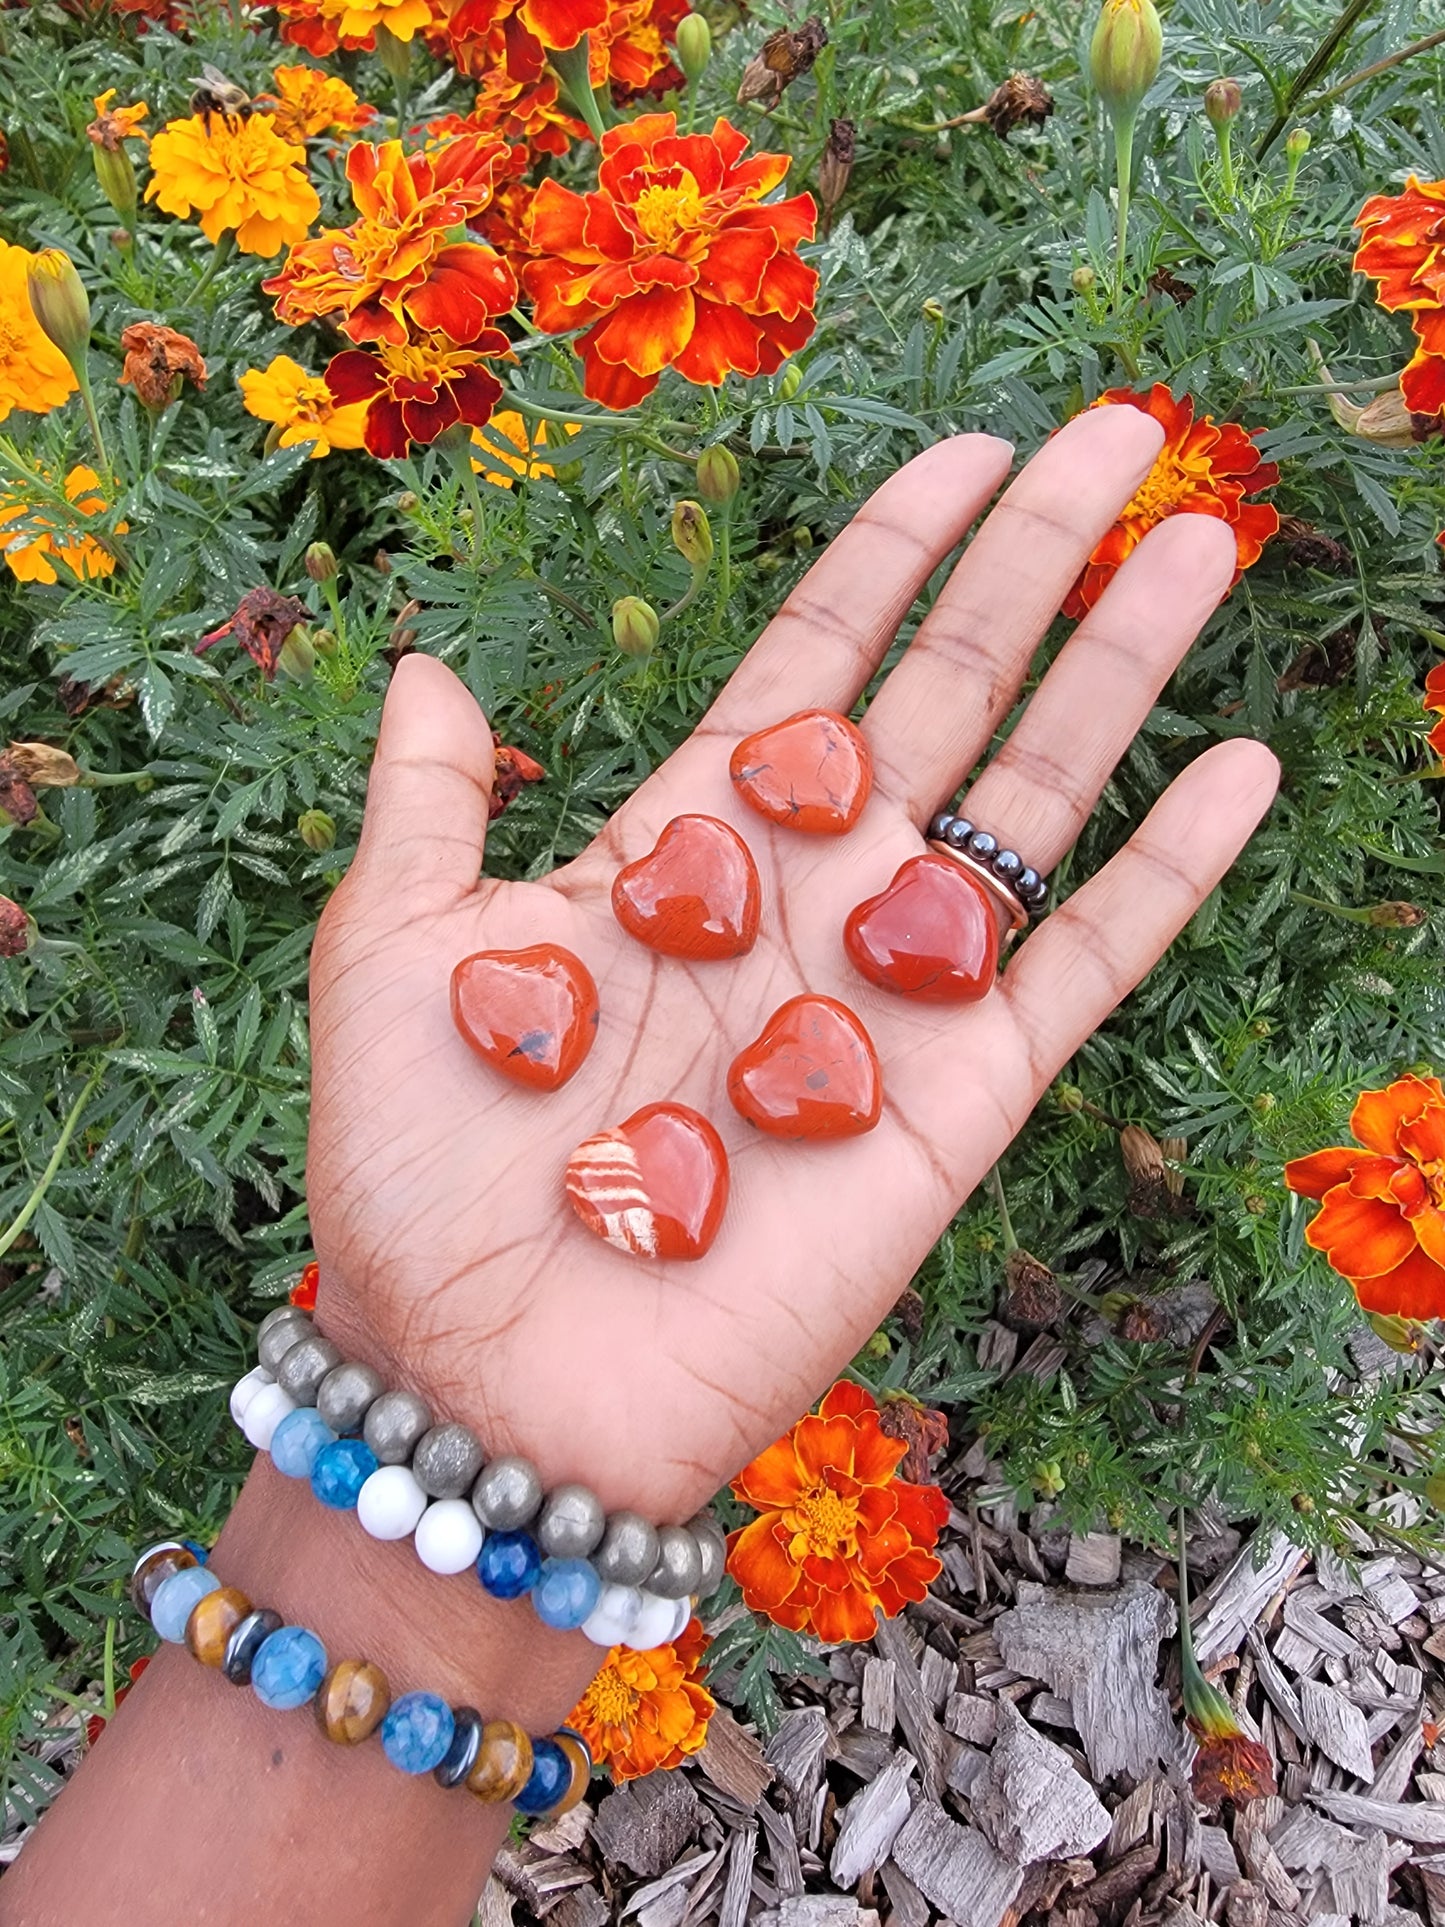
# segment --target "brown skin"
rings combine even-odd
[[[1001,1154],[1060,1067],[1157,959],[1232,861],[1272,798],[1276,765],[1257,744],[1214,747],[1179,778],[1120,854],[1020,945],[996,991],[972,1007],[912,1006],[864,984],[840,949],[845,914],[923,847],[920,828],[976,767],[1017,697],[1035,647],[1092,548],[1152,465],[1160,430],[1135,410],[1109,409],[1078,419],[1034,458],[986,520],[862,722],[878,770],[874,796],[849,837],[811,838],[771,826],[736,800],[726,769],[736,739],[805,707],[850,708],[933,571],[954,550],[1007,472],[1010,450],[987,437],[961,437],[923,454],[880,489],[799,586],[687,743],[627,802],[584,856],[537,884],[479,882],[493,741],[479,710],[445,667],[422,657],[402,662],[387,701],[359,856],[325,913],[313,955],[314,1082],[309,1187],[322,1280],[318,1322],[341,1346],[475,1427],[491,1451],[525,1451],[550,1483],[573,1477],[660,1520],[685,1518],[810,1405],[885,1314],[958,1206]],[[343,1756],[301,1715],[270,1715],[178,1655],[147,1677],[0,1890],[0,1922],[131,1924],[138,1889],[157,1919],[235,1923],[463,1922],[474,1902],[500,1823],[464,1797],[398,1778],[371,1747]],[[427,1576],[406,1546],[378,1546],[263,1466],[252,1477],[215,1557],[222,1578],[315,1624],[333,1653],[367,1653],[405,1688],[425,1685],[544,1728],[565,1716],[597,1657],[578,1637],[545,1633],[524,1606],[495,1607],[469,1582]],[[1011,735],[967,792],[966,811],[1047,871],[1072,846],[1106,779],[1233,573],[1234,539],[1217,521],[1190,515],[1152,533],[1051,667]],[[562,1169],[580,1139],[666,1097],[705,1111],[728,1146],[734,1190],[720,1237],[699,1263],[648,1266],[586,1234],[562,1197]],[[806,989],[841,998],[868,1026],[885,1072],[884,1119],[868,1137],[805,1147],[763,1138],[726,1105],[726,1068],[779,1004]],[[507,1083],[460,1046],[449,1015],[448,976],[463,955],[543,941],[573,949],[595,975],[603,1014],[595,1048],[562,1092],[536,1096]],[[624,935],[610,914],[610,880],[678,814],[701,811],[724,819],[749,841],[763,881],[763,931],[747,958],[694,966],[657,957]]]

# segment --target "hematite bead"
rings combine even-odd
[[[1048,884],[1041,878],[1037,883],[1026,890],[1020,885],[1015,886],[1018,893],[1027,906],[1033,909],[1041,907],[1049,895]]]
[[[287,1307],[284,1314],[267,1327],[259,1338],[258,1355],[260,1365],[274,1377],[285,1354],[303,1338],[314,1334],[314,1328],[309,1317],[297,1307]]]
[[[519,1456],[505,1456],[494,1460],[482,1470],[473,1487],[471,1499],[474,1510],[484,1526],[494,1530],[512,1532],[529,1525],[536,1515],[543,1498],[540,1477],[531,1462]]]
[[[992,861],[991,866],[995,874],[1005,881],[1015,881],[1024,867],[1022,859],[1015,851],[1004,849],[997,852]]]
[[[430,1429],[416,1444],[412,1458],[412,1471],[425,1492],[438,1499],[458,1498],[469,1491],[483,1465],[482,1447],[467,1427],[457,1423],[447,1423]]]
[[[451,1708],[438,1695],[419,1691],[406,1694],[393,1702],[381,1724],[381,1741],[387,1757],[399,1770],[417,1776],[434,1770],[446,1756],[454,1735],[455,1724]]]
[[[250,1683],[251,1672],[256,1654],[267,1639],[283,1625],[282,1616],[270,1609],[256,1609],[238,1623],[227,1642],[221,1664],[223,1675],[233,1684],[243,1686]]]
[[[1032,868],[1025,866],[1013,880],[1015,890],[1021,897],[1038,886],[1042,880],[1038,872]]]
[[[310,1481],[313,1493],[320,1502],[334,1510],[354,1509],[362,1486],[370,1475],[377,1470],[376,1456],[362,1441],[354,1439],[338,1439],[320,1449],[314,1463]]]
[[[158,1636],[169,1643],[180,1644],[184,1642],[186,1625],[195,1606],[206,1593],[221,1589],[219,1579],[206,1567],[191,1565],[174,1572],[163,1581],[153,1595],[150,1610],[151,1623]]]
[[[657,1534],[652,1525],[635,1512],[620,1511],[609,1516],[601,1543],[592,1554],[592,1562],[600,1578],[607,1584],[631,1587],[641,1586],[651,1572],[658,1556]]]
[[[518,1531],[492,1531],[486,1540],[477,1559],[476,1569],[481,1586],[492,1596],[503,1599],[514,1599],[531,1590],[536,1583],[542,1564],[540,1552],[531,1534]]]
[[[606,1515],[600,1501],[587,1487],[575,1483],[559,1486],[546,1498],[534,1535],[544,1555],[563,1560],[585,1559],[599,1544],[606,1528]]]
[[[287,1351],[277,1368],[276,1381],[299,1405],[314,1406],[318,1388],[327,1374],[342,1362],[339,1350],[332,1342],[313,1331],[301,1339]]]
[[[185,1626],[185,1643],[194,1658],[208,1667],[221,1668],[230,1638],[237,1627],[252,1611],[251,1602],[243,1593],[233,1587],[221,1586],[202,1597],[193,1608]]]
[[[431,1426],[431,1412],[425,1401],[415,1394],[407,1391],[382,1392],[367,1411],[362,1430],[363,1439],[381,1464],[402,1464],[409,1460],[417,1443]]]
[[[927,832],[929,838],[936,841],[945,839],[948,828],[954,819],[952,813],[946,810],[940,812],[932,819]]]
[[[533,1749],[531,1739],[524,1729],[509,1720],[495,1719],[484,1723],[477,1758],[466,1779],[468,1790],[485,1803],[501,1803],[512,1799],[528,1784],[533,1768]]]
[[[533,1740],[533,1769],[525,1785],[514,1797],[514,1804],[520,1812],[531,1815],[545,1815],[567,1794],[572,1781],[575,1763],[552,1738],[541,1738]]]
[[[548,1626],[557,1630],[573,1630],[581,1626],[593,1611],[600,1593],[601,1583],[593,1566],[585,1559],[549,1559],[542,1564],[540,1575],[532,1591],[532,1602],[539,1618]]]
[[[434,1770],[433,1776],[439,1785],[450,1789],[466,1780],[475,1764],[480,1747],[484,1723],[479,1712],[468,1706],[453,1708],[454,1732],[446,1754]]]
[[[381,1722],[391,1703],[389,1683],[379,1667],[367,1660],[347,1659],[337,1663],[326,1677],[316,1695],[314,1709],[318,1725],[327,1739],[339,1744],[358,1744],[369,1736]]]
[[[975,830],[969,838],[967,848],[968,854],[982,862],[987,862],[992,859],[998,849],[997,839],[987,831]]]
[[[961,817],[955,817],[949,826],[942,840],[955,849],[965,849],[974,827],[970,821]]]
[[[384,1392],[384,1381],[372,1367],[360,1362],[345,1362],[339,1364],[325,1376],[317,1390],[316,1408],[328,1426],[339,1435],[357,1432],[371,1406]]]
[[[646,1588],[657,1596],[673,1600],[689,1596],[695,1592],[702,1576],[702,1554],[696,1538],[686,1527],[664,1526],[658,1530],[659,1549],[656,1564],[645,1582]]]
[[[199,1564],[192,1552],[178,1540],[156,1544],[145,1550],[137,1559],[129,1584],[129,1595],[135,1608],[148,1618],[156,1591],[164,1581],[176,1572]]]
[[[301,1626],[283,1625],[263,1641],[252,1662],[250,1682],[252,1689],[263,1703],[277,1710],[294,1710],[310,1700],[321,1685],[327,1669],[325,1649],[315,1633]]]
[[[336,1435],[315,1410],[307,1405],[288,1413],[276,1427],[271,1439],[270,1452],[273,1463],[286,1477],[310,1479],[316,1458],[325,1445],[334,1442]]]

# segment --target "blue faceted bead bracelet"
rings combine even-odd
[[[310,1705],[323,1735],[337,1744],[354,1745],[376,1735],[390,1764],[410,1776],[432,1775],[442,1787],[463,1786],[485,1805],[510,1801],[527,1816],[557,1815],[581,1801],[593,1764],[585,1741],[569,1728],[535,1739],[509,1719],[486,1719],[472,1707],[452,1707],[441,1695],[417,1690],[393,1698],[387,1676],[371,1661],[346,1658],[332,1665],[319,1635],[253,1603],[214,1574],[201,1547],[169,1540],[142,1552],[131,1577],[131,1599],[166,1642],[185,1645],[196,1659],[253,1692],[269,1709],[288,1711]],[[528,1535],[497,1535],[526,1538],[536,1565],[516,1548],[508,1570],[530,1574],[528,1584],[543,1590],[548,1623],[571,1623],[600,1585],[586,1561],[542,1560]],[[355,1462],[350,1455],[333,1462],[338,1490],[355,1479]],[[298,1467],[307,1443],[299,1426],[293,1432]],[[312,1481],[328,1446],[314,1454]]]

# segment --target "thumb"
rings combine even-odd
[[[476,887],[482,862],[494,768],[493,736],[483,712],[464,684],[441,661],[412,652],[397,665],[387,696],[368,788],[362,836],[354,870],[364,888],[392,893],[419,909],[444,909]]]

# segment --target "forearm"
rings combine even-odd
[[[325,1739],[310,1709],[275,1712],[182,1649],[166,1646],[0,1886],[0,1922],[17,1927],[133,1927],[138,1918],[255,1927],[282,1920],[351,1927],[450,1927],[468,1921],[514,1810],[394,1769],[375,1736],[353,1748]],[[468,1574],[444,1580],[421,1568],[408,1543],[379,1543],[361,1531],[354,1516],[329,1511],[260,1456],[211,1558],[220,1579],[320,1636],[332,1664],[345,1657],[370,1658],[384,1671],[395,1695],[422,1688],[542,1734],[562,1723],[594,1671],[599,1655],[581,1636],[544,1629],[527,1603],[491,1600]]]

